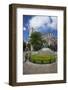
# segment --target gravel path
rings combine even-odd
[[[35,64],[28,61],[27,61],[23,63],[23,74],[36,74],[49,73],[57,73],[57,63],[55,62],[56,63],[46,64]]]

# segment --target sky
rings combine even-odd
[[[23,38],[25,42],[28,42],[29,36],[29,32],[30,28],[34,28],[35,31],[40,32],[43,34],[46,34],[48,32],[54,33],[53,34],[56,38],[57,36],[57,17],[55,16],[45,16],[41,15],[43,16],[37,15],[39,16],[35,15],[23,15]]]

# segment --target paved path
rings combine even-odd
[[[27,61],[23,63],[23,74],[36,74],[49,73],[57,73],[57,63],[56,62],[51,64],[35,64],[28,61]]]

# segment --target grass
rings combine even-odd
[[[56,61],[56,56],[54,55],[46,55],[40,54],[42,55],[38,54],[34,54],[36,55],[31,55],[31,62],[41,64],[47,64],[52,63]]]

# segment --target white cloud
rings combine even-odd
[[[33,27],[33,28],[43,26],[41,25],[46,24],[50,22],[50,21],[49,17],[40,16],[37,16],[33,17],[30,21],[30,26]]]
[[[36,29],[40,27],[46,27],[47,26],[52,28],[55,29],[57,28],[57,18],[55,17],[43,16],[36,16],[32,18],[29,22],[30,28],[32,28]],[[50,17],[52,19],[52,23],[50,19]]]
[[[23,31],[26,31],[26,27],[25,28],[24,26]]]

